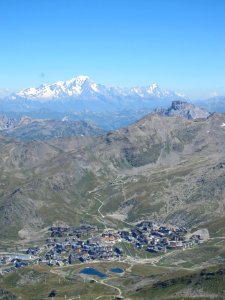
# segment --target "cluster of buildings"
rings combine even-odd
[[[47,239],[45,247],[46,251],[41,255],[39,257],[38,263],[46,263],[50,265],[59,265],[71,264],[80,262],[84,262],[94,260],[112,260],[118,257],[124,255],[115,244],[120,238],[119,234],[116,232],[104,232],[100,233],[99,229],[90,225],[86,224],[81,226],[78,228],[63,228],[59,227],[55,228],[50,228],[51,238]]]
[[[19,268],[24,267],[30,264],[32,260],[32,256],[30,255],[18,253],[14,253],[10,254],[5,254],[1,256],[0,257],[0,273],[5,274],[9,273],[14,272],[16,268]]]
[[[68,237],[75,236],[79,238],[80,237],[84,237],[89,235],[90,234],[98,232],[98,228],[99,227],[88,224],[83,224],[78,227],[50,227],[51,237]]]
[[[184,249],[203,242],[204,241],[200,235],[194,235],[187,237],[187,230],[183,227],[164,226],[154,222],[148,221],[142,221],[135,226],[126,230],[119,231],[113,230],[101,230],[95,226],[88,224],[83,224],[77,228],[69,227],[52,227],[49,229],[50,235],[43,246],[28,247],[25,254],[19,254],[4,256],[0,257],[0,265],[9,265],[9,270],[22,267],[32,263],[41,264],[47,264],[51,266],[60,266],[82,262],[86,262],[96,260],[119,260],[125,256],[126,246],[127,243],[131,244],[138,250],[146,251],[156,253],[166,252],[167,250]],[[123,250],[121,245],[124,245]]]
[[[155,253],[162,252],[166,252],[168,249],[173,250],[180,249],[184,249],[203,242],[204,241],[200,235],[194,235],[187,238],[187,231],[185,227],[163,226],[157,223],[149,221],[144,221],[139,223],[133,228],[129,230],[125,231],[120,231],[119,233],[122,239],[134,244],[136,248],[141,249],[145,247],[147,251]]]

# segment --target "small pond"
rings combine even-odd
[[[122,273],[125,271],[123,269],[119,268],[111,268],[110,271],[114,273]]]
[[[96,269],[94,268],[92,268],[88,267],[83,269],[78,273],[88,275],[92,275],[97,276],[101,278],[106,278],[107,276],[106,274],[102,273]]]

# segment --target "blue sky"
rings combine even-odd
[[[163,88],[167,88],[182,92],[193,98],[207,97],[214,93],[225,94],[225,0],[73,0],[0,0],[0,90],[7,88],[14,91],[31,86],[38,86],[44,82],[48,83],[68,79],[80,74],[87,75],[97,82],[101,84],[123,86],[146,85],[156,82]]]

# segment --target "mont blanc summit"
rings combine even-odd
[[[47,100],[52,99],[56,99],[74,96],[76,97],[81,96],[84,92],[88,90],[91,93],[99,93],[98,88],[96,84],[92,81],[90,79],[88,76],[78,76],[69,80],[63,81],[58,81],[52,84],[44,84],[40,86],[37,88],[33,88],[33,87],[22,90],[14,95],[16,96],[29,99],[36,100],[46,99]]]

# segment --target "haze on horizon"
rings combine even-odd
[[[221,0],[186,0],[182,1],[176,0],[105,1],[101,0],[92,1],[54,0],[41,0],[37,1],[19,0],[8,0],[0,3],[1,52],[0,95],[32,86],[36,87],[43,83],[51,83],[56,81],[68,79],[80,74],[88,75],[96,82],[110,86],[146,86],[154,82],[158,83],[162,88],[174,90],[185,94],[191,98],[205,98],[215,95],[225,95],[225,41],[224,37],[225,19],[225,2]]]

